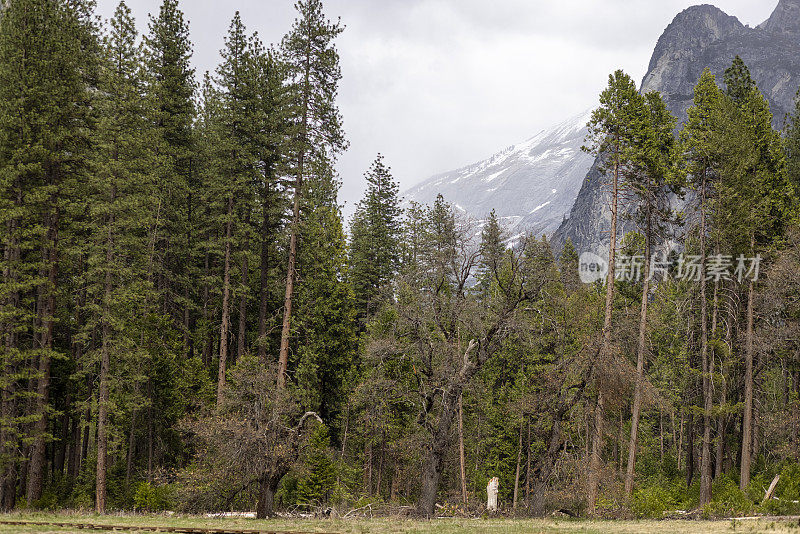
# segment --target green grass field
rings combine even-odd
[[[131,515],[97,516],[73,513],[57,514],[36,513],[28,514],[0,515],[0,521],[24,521],[86,523],[109,525],[174,527],[263,529],[313,533],[374,534],[417,533],[452,534],[460,533],[473,534],[493,533],[497,534],[570,533],[592,534],[597,533],[636,534],[641,533],[677,534],[690,533],[709,534],[738,532],[745,533],[800,533],[800,524],[797,519],[777,519],[702,521],[599,521],[556,519],[515,520],[509,519],[440,519],[429,521],[419,521],[398,519],[320,520],[291,520],[279,519],[264,521],[242,518],[222,519],[191,516]],[[52,533],[89,532],[72,528],[46,526],[0,525],[0,533]]]

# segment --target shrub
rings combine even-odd
[[[328,502],[336,482],[336,476],[333,461],[330,454],[330,440],[327,427],[320,424],[313,432],[310,438],[307,452],[304,463],[308,471],[306,475],[298,480],[297,491],[297,502],[302,505],[313,506]]]
[[[754,503],[745,493],[740,490],[736,481],[728,475],[723,475],[714,481],[712,488],[712,501],[709,507],[709,513],[713,516],[732,516],[748,514],[752,512],[754,507]]]
[[[675,509],[677,504],[670,488],[659,485],[651,485],[634,491],[631,502],[631,509],[634,515],[638,518],[663,518],[664,512]]]
[[[158,486],[145,482],[140,482],[137,487],[134,498],[134,502],[136,509],[153,512],[169,510],[172,506],[172,496],[169,486]]]

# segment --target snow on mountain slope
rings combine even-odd
[[[551,233],[558,227],[573,205],[587,172],[592,165],[593,157],[581,151],[590,112],[585,112],[518,144],[497,153],[487,159],[459,169],[434,176],[402,193],[406,202],[412,201],[431,205],[438,194],[458,209],[478,219],[484,218],[493,208],[506,228],[517,232],[531,231],[538,235]]]

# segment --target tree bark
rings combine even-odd
[[[458,428],[459,450],[460,479],[461,485],[462,501],[464,505],[468,504],[467,484],[466,479],[465,454],[463,424],[463,393],[459,395],[458,406]]]
[[[57,254],[59,219],[59,212],[57,208],[52,215],[48,217],[47,247],[44,256],[47,272],[47,281],[43,301],[44,307],[41,318],[40,352],[36,396],[36,414],[38,418],[34,426],[35,441],[31,449],[31,458],[28,475],[26,493],[27,501],[31,506],[42,497],[46,460],[46,439],[48,424],[47,408],[49,401],[51,354],[53,347],[53,333],[58,260]]]
[[[522,457],[523,435],[523,424],[521,423],[519,428],[518,451],[516,466],[514,487],[513,496],[512,507],[515,511],[517,507],[519,489],[519,482],[520,478]]]
[[[602,465],[601,455],[604,438],[603,434],[604,406],[602,376],[604,372],[604,366],[611,356],[613,306],[615,289],[615,269],[620,170],[620,141],[617,137],[612,184],[611,211],[611,224],[609,246],[608,270],[606,284],[606,294],[602,345],[600,353],[600,363],[599,378],[595,380],[597,391],[597,401],[595,409],[595,424],[593,428],[592,447],[589,464],[588,490],[587,495],[590,514],[594,514],[600,481],[600,472]]]
[[[745,358],[744,395],[744,408],[742,430],[742,447],[740,477],[740,488],[743,492],[749,485],[750,479],[752,454],[753,428],[753,364],[754,348],[753,344],[754,310],[754,282],[750,279],[748,287],[747,322],[746,327]],[[755,244],[754,234],[751,234],[751,254],[754,250]]]
[[[107,468],[108,420],[110,357],[111,328],[110,323],[110,302],[112,290],[113,235],[112,233],[113,217],[110,218],[108,231],[106,257],[106,268],[102,309],[102,335],[100,380],[98,402],[96,485],[96,501],[95,505],[96,513],[104,514],[106,506],[106,476]],[[115,196],[112,192],[112,201]]]
[[[237,360],[243,357],[246,351],[246,328],[247,306],[247,298],[249,271],[248,260],[246,252],[246,243],[245,245],[241,262],[242,290],[242,294],[240,295],[239,314],[239,320],[237,342]]]
[[[711,378],[711,365],[708,352],[708,308],[705,277],[706,269],[706,216],[705,212],[706,190],[706,172],[704,172],[702,178],[700,213],[700,267],[701,271],[700,290],[701,320],[701,354],[702,376],[704,407],[703,414],[703,438],[702,443],[699,505],[703,506],[711,502],[712,492],[711,435],[711,413],[713,405]]]
[[[279,476],[265,477],[260,481],[259,494],[256,509],[256,519],[264,519],[274,517],[274,497],[283,474]]]
[[[230,269],[233,214],[233,195],[231,194],[228,199],[228,204],[226,230],[224,263],[223,282],[222,315],[220,333],[219,362],[217,392],[217,408],[218,410],[221,406],[226,379],[226,370],[228,350],[228,336],[230,324]]]
[[[651,246],[650,242],[652,231],[650,220],[650,210],[648,205],[647,218],[647,226],[645,240],[644,278],[641,297],[637,353],[637,366],[629,446],[627,467],[625,479],[625,493],[628,497],[632,494],[634,482],[636,456],[638,441],[638,429],[641,409],[644,384],[644,362],[647,349],[646,337],[648,302],[650,283],[650,256]],[[663,440],[662,442],[662,456],[663,454]]]

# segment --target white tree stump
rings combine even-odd
[[[487,511],[494,512],[498,511],[498,497],[499,481],[498,477],[493,477],[489,482],[487,486]]]
[[[773,480],[765,494],[762,504],[765,504],[773,497],[775,490],[780,478],[780,475],[776,475]]]

